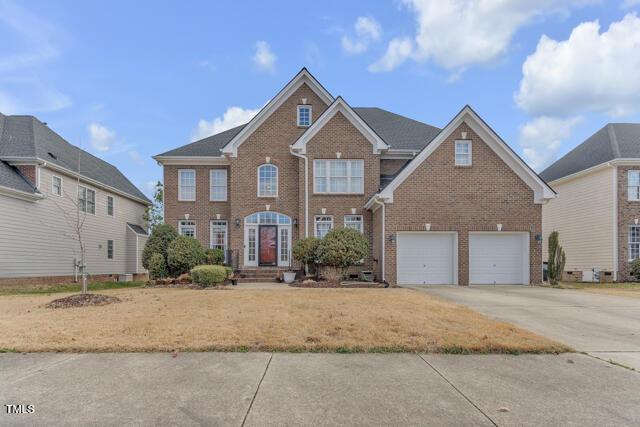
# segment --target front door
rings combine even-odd
[[[277,226],[273,225],[259,225],[259,265],[269,266],[273,266],[277,265]]]

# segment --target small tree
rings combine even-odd
[[[157,253],[161,254],[167,266],[168,266],[168,249],[169,245],[178,235],[177,231],[170,225],[166,224],[161,224],[154,227],[149,238],[148,238],[142,253],[142,264],[145,269],[150,270],[150,260],[153,255]]]
[[[161,253],[154,253],[151,257],[149,261],[149,273],[150,279],[159,279],[164,278],[168,276],[168,271],[166,261]]]
[[[163,224],[163,185],[159,180],[155,185],[154,194],[152,200],[152,205],[147,207],[144,214],[143,218],[146,222],[150,230],[154,230],[157,225]]]
[[[320,240],[314,237],[307,237],[296,242],[292,249],[292,257],[298,262],[306,266],[308,274],[316,274],[319,260],[318,251],[318,247],[320,243]]]
[[[640,280],[640,259],[635,259],[631,264],[631,270],[630,272],[632,276],[636,278],[636,280]]]
[[[363,234],[356,230],[349,228],[335,228],[330,231],[320,242],[318,246],[318,257],[321,264],[340,270],[344,278],[349,267],[363,259],[368,255],[369,248],[368,243]]]
[[[561,280],[566,261],[566,256],[564,250],[559,244],[559,233],[555,231],[549,235],[548,252],[548,275],[550,284],[555,285]]]
[[[194,267],[200,264],[202,264],[206,257],[203,249],[199,241],[192,237],[182,236],[177,236],[169,245],[167,258],[168,264],[171,274],[177,277],[182,274],[187,273]]]

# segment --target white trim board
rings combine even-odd
[[[324,102],[328,105],[334,101],[333,97],[309,72],[306,68],[303,68],[292,80],[251,119],[237,135],[222,148],[222,153],[233,157],[237,157],[238,147],[275,111],[298,89],[304,84],[307,84],[320,98]]]
[[[349,121],[373,146],[373,153],[377,154],[390,147],[375,133],[371,127],[364,122],[360,117],[346,102],[343,98],[339,96],[322,114],[298,139],[295,143],[291,145],[292,149],[297,151],[302,154],[306,154],[306,145],[318,132],[326,124],[339,112],[343,114]]]
[[[403,169],[385,189],[379,193],[378,197],[389,203],[393,203],[393,192],[403,182],[458,128],[463,123],[468,124],[477,135],[534,191],[534,202],[539,204],[556,197],[555,192],[519,157],[512,150],[475,112],[468,104],[453,119],[416,157],[407,167]]]

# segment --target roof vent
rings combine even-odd
[[[56,155],[52,154],[54,153],[48,152],[47,154],[54,159],[57,159]]]

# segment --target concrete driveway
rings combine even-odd
[[[114,354],[0,354],[0,425],[229,425],[233,426],[290,425],[562,425],[600,426],[605,425],[640,425],[640,374],[581,354],[511,356],[501,355],[462,356],[450,355],[385,354],[184,353],[173,356],[166,353]],[[32,414],[7,414],[5,405],[34,405]]]
[[[578,351],[585,352],[605,360],[610,360],[640,370],[640,298],[605,295],[576,290],[568,290],[527,286],[501,286],[473,286],[469,287],[449,286],[422,286],[414,288],[467,306],[494,318],[517,324],[529,330],[559,341],[569,345]]]

